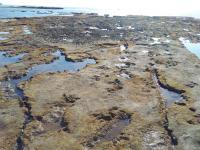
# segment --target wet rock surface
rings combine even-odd
[[[197,150],[200,146],[199,136],[200,126],[200,102],[199,98],[200,84],[199,76],[200,72],[200,61],[197,56],[190,52],[180,40],[182,36],[194,43],[199,43],[200,21],[192,18],[168,17],[150,17],[138,16],[114,17],[77,14],[73,16],[33,18],[29,19],[24,18],[5,21],[0,21],[0,136],[0,149],[16,149],[20,150],[37,149],[45,150],[50,149],[72,149],[77,150],[92,149],[96,150],[105,149],[114,150],[118,149],[137,150],[167,150],[171,149],[182,150]]]

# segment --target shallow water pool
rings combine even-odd
[[[67,60],[66,56],[62,55],[61,51],[57,50],[53,55],[57,57],[59,59],[57,59],[51,63],[47,64],[42,64],[34,66],[27,71],[26,75],[18,79],[9,79],[8,81],[12,88],[18,96],[19,98],[23,99],[23,91],[18,88],[17,86],[20,82],[29,80],[32,77],[39,74],[44,73],[65,72],[64,71],[76,72],[82,69],[88,65],[89,64],[94,64],[97,62],[93,59],[83,59],[83,60],[79,62],[75,62],[69,61]],[[25,54],[21,54],[15,57],[6,57],[4,51],[1,56],[0,54],[0,62],[2,62],[2,65],[5,64],[17,62]]]
[[[25,53],[20,54],[16,56],[11,57],[6,55],[6,52],[0,52],[0,67],[2,67],[2,66],[10,64],[15,63],[21,60],[25,55]]]
[[[182,42],[182,43],[188,50],[194,54],[200,59],[200,43],[192,43],[188,40],[182,37],[178,39]]]

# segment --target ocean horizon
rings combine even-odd
[[[178,15],[162,15],[154,13],[154,14],[138,13],[130,10],[120,9],[101,9],[93,8],[73,7],[60,7],[64,9],[59,9],[58,7],[52,8],[54,7],[48,7],[40,8],[44,6],[40,6],[16,6],[0,5],[0,19],[15,18],[20,18],[27,17],[25,18],[34,17],[54,16],[64,16],[71,15],[74,13],[96,13],[99,15],[103,15],[107,14],[111,16],[125,16],[129,15],[144,16],[160,16],[173,17],[171,16],[178,17],[192,17],[198,19],[200,19],[200,12],[195,12],[182,14]]]

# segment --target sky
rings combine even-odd
[[[120,13],[125,14],[146,15],[162,15],[166,16],[177,15],[175,16],[183,15],[194,14],[200,15],[200,0],[0,0],[0,3],[6,4],[17,5],[24,5],[45,6],[50,6],[71,7],[79,7],[94,8],[98,9],[115,10],[118,14]]]

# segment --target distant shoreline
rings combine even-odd
[[[21,8],[34,9],[65,9],[62,7],[53,7],[39,6],[12,6],[4,5],[0,5],[1,7],[5,7],[16,8]]]
[[[37,9],[63,9],[65,8],[59,7],[51,7],[37,6],[17,6],[20,8],[24,8]]]

